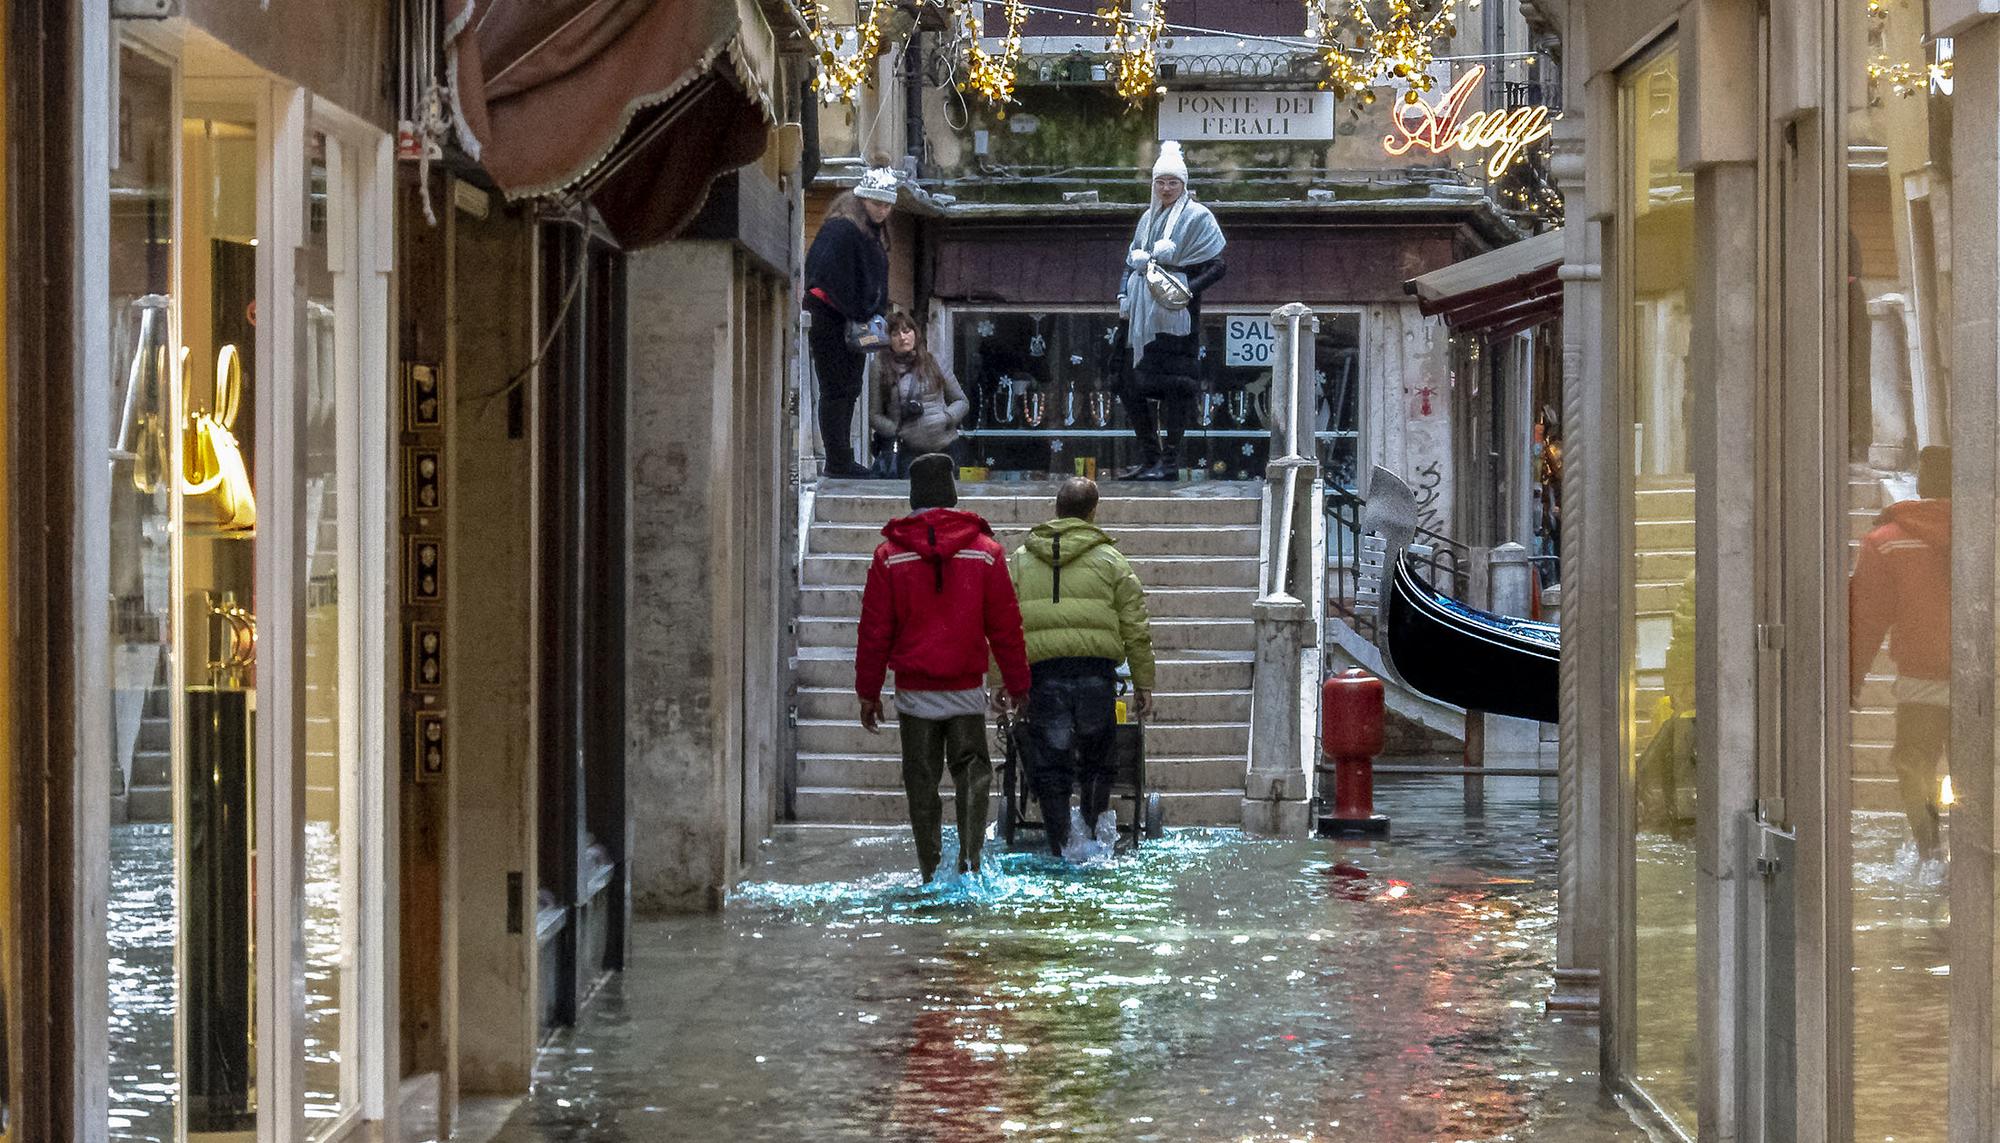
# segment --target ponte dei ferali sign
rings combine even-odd
[[[1447,88],[1429,98],[1385,100],[1390,129],[1380,142],[1384,154],[1400,157],[1415,152],[1447,158],[1455,152],[1482,152],[1487,175],[1496,178],[1522,157],[1529,146],[1550,135],[1554,114],[1547,106],[1532,105],[1466,113],[1466,105],[1480,88],[1486,71],[1483,65],[1467,69]],[[1246,142],[1327,141],[1335,139],[1338,102],[1330,92],[1315,90],[1271,91],[1190,91],[1171,91],[1161,99],[1158,112],[1158,139],[1188,142]]]
[[[1297,91],[1173,91],[1161,98],[1158,114],[1158,139],[1185,141],[1321,141],[1334,139],[1336,101],[1329,91],[1305,90]]]

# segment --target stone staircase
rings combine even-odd
[[[1146,588],[1158,664],[1154,719],[1146,730],[1151,785],[1161,793],[1167,825],[1238,825],[1248,744],[1254,635],[1251,614],[1258,569],[1260,486],[1225,481],[1163,486],[1106,482],[1097,520],[1114,538]],[[819,485],[804,563],[798,635],[797,816],[804,823],[889,824],[907,821],[893,721],[877,736],[861,730],[853,687],[853,660],[862,587],[883,523],[907,512],[907,482],[830,480]],[[1029,528],[1052,515],[1052,488],[1040,483],[962,485],[960,507],[988,518],[1003,546],[1016,547]]]

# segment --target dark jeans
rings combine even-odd
[[[811,307],[812,321],[809,334],[809,344],[817,386],[816,396],[819,426],[828,474],[837,477],[850,475],[856,464],[851,440],[854,412],[863,391],[865,355],[855,353],[847,347],[844,320],[829,310]]]
[[[1087,828],[1108,808],[1116,773],[1115,736],[1115,679],[1109,674],[1074,674],[1051,677],[1038,673],[1033,679],[1028,706],[1026,731],[1023,741],[1023,762],[1040,807],[1052,853],[1060,854],[1069,834],[1069,811],[1071,791],[1081,782],[1083,815]]]
[[[938,788],[946,768],[950,769],[956,795],[957,826],[961,851],[959,871],[977,871],[988,813],[992,771],[983,715],[969,715],[939,720],[899,715],[903,779],[922,878],[928,881],[942,858],[942,803]]]
[[[1899,703],[1895,709],[1895,739],[1890,756],[1898,777],[1902,804],[1921,857],[1928,860],[1939,856],[1939,816],[1936,767],[1949,738],[1951,708],[1926,703]]]

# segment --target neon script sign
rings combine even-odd
[[[1383,147],[1390,155],[1401,156],[1419,148],[1435,155],[1446,155],[1455,149],[1466,152],[1490,150],[1486,163],[1487,175],[1498,178],[1533,143],[1552,134],[1551,110],[1545,105],[1477,112],[1460,119],[1461,110],[1484,76],[1485,66],[1478,65],[1465,72],[1438,103],[1397,104],[1392,113],[1393,133],[1385,137]]]

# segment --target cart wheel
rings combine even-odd
[[[1157,840],[1163,837],[1164,829],[1163,804],[1160,793],[1152,792],[1145,797],[1144,832],[1149,839]]]

